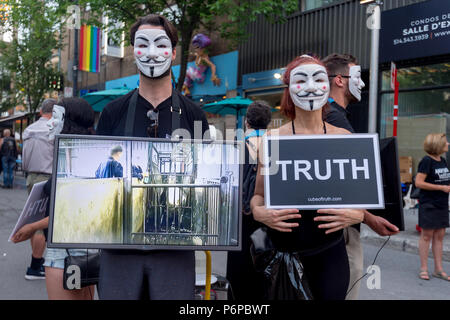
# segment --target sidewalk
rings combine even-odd
[[[386,245],[386,247],[411,253],[418,254],[418,242],[420,235],[416,230],[416,225],[418,222],[418,209],[411,209],[407,210],[404,210],[405,230],[392,237]],[[363,242],[379,246],[383,245],[387,238],[379,236],[364,224],[361,224],[361,239]],[[26,193],[26,179],[20,173],[15,175],[14,182],[14,188],[19,191]],[[444,239],[443,260],[450,261],[450,227],[446,231],[446,235]],[[204,273],[205,262],[204,253],[202,252],[196,252],[197,272],[200,273]],[[11,205],[17,206],[19,213],[23,207],[24,203],[11,204]],[[432,253],[430,249],[429,257],[432,257]]]
[[[396,235],[391,237],[389,241],[386,245],[386,247],[411,253],[418,254],[418,243],[420,235],[416,230],[416,225],[418,222],[418,209],[411,209],[407,210],[404,210],[405,230]],[[375,245],[380,246],[386,241],[387,237],[381,237],[374,232],[367,226],[363,224],[361,227],[361,238],[363,242]],[[450,261],[450,229],[446,228],[446,235],[444,239],[443,254],[443,260]],[[430,249],[429,257],[433,257]]]

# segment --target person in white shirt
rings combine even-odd
[[[49,136],[49,129],[47,125],[48,120],[52,117],[53,106],[57,103],[55,99],[45,99],[41,105],[40,112],[41,117],[35,122],[27,127],[23,134],[23,149],[22,162],[23,170],[28,173],[26,182],[28,193],[32,191],[33,185],[39,182],[46,181],[51,177],[53,162],[53,153],[54,139]],[[45,238],[42,230],[38,230],[30,239],[32,251],[32,255],[31,264],[26,273],[25,278],[29,280],[45,279],[45,274],[43,266],[44,261],[43,256],[45,249]]]

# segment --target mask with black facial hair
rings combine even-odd
[[[158,78],[165,74],[170,68],[172,61],[172,45],[170,39],[165,31],[160,29],[144,29],[142,30],[138,30],[135,35],[134,46],[134,53],[137,66],[140,71],[146,76],[150,78]]]

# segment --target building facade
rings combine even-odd
[[[397,64],[400,86],[399,105],[398,140],[400,156],[412,156],[414,169],[424,154],[423,144],[426,134],[433,132],[447,132],[450,125],[447,126],[450,110],[450,1],[434,0],[383,0],[382,11],[379,88],[377,128],[381,138],[393,136],[393,91],[390,86],[390,75],[391,61]],[[362,101],[349,107],[352,124],[357,132],[368,132],[368,105],[371,32],[366,26],[367,14],[367,6],[360,5],[359,0],[305,0],[301,2],[303,10],[289,17],[287,23],[272,25],[261,19],[248,26],[249,40],[239,47],[239,74],[241,81],[243,95],[252,99],[262,99],[268,101],[276,109],[280,104],[282,93],[284,87],[279,77],[288,63],[299,54],[311,53],[324,57],[334,52],[351,54],[357,57],[362,67],[362,77],[366,85],[362,95]],[[279,125],[288,121],[276,112],[273,125]]]

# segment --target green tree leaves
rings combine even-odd
[[[20,0],[5,0],[10,9],[7,21],[2,21],[2,27],[4,31],[10,31],[13,35],[13,40],[9,42],[0,42],[0,66],[4,73],[8,74],[12,83],[11,93],[3,107],[9,107],[13,104],[22,104],[28,106],[30,112],[34,113],[44,98],[45,93],[52,91],[50,79],[60,75],[57,69],[50,61],[61,46],[58,36],[61,14],[56,3],[50,1]]]

